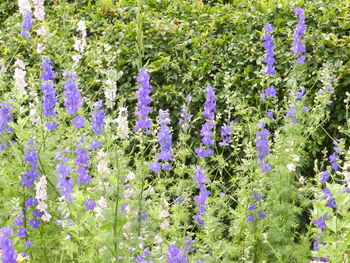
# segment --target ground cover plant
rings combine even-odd
[[[350,262],[350,257],[350,129],[349,52],[350,4],[346,1],[203,1],[116,1],[20,0],[0,2],[0,68],[0,257],[3,262],[169,262]]]

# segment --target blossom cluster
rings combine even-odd
[[[233,131],[231,126],[234,124],[234,121],[232,121],[228,124],[230,125],[224,124],[221,128],[221,137],[222,141],[218,144],[221,146],[228,146],[230,141],[232,140],[232,137]]]
[[[74,182],[74,180],[72,177],[68,177],[72,170],[72,167],[64,163],[68,161],[68,158],[64,157],[62,153],[58,153],[56,157],[59,161],[59,162],[56,167],[56,171],[57,181],[56,187],[61,190],[61,195],[64,196],[66,201],[70,202],[76,199],[71,195]]]
[[[92,129],[96,134],[100,134],[104,131],[104,127],[105,123],[104,124],[105,115],[102,108],[102,101],[100,100],[94,104],[95,110],[93,113],[91,124],[92,124]]]
[[[22,16],[22,29],[20,35],[27,38],[28,39],[30,38],[29,33],[30,29],[33,27],[32,20],[32,13],[31,9],[30,2],[29,0],[19,0],[18,3],[19,10]]]
[[[152,102],[152,98],[149,96],[151,91],[152,87],[149,82],[150,78],[145,68],[142,68],[140,73],[137,78],[137,82],[141,83],[140,84],[140,89],[136,92],[138,100],[136,114],[138,117],[135,127],[135,131],[144,130],[144,134],[149,134],[149,130],[151,123],[151,121],[148,116],[152,108],[148,105]]]
[[[75,62],[79,62],[79,61],[82,57],[86,44],[86,34],[87,36],[85,23],[82,19],[81,21],[79,21],[77,25],[81,35],[81,38],[79,38],[75,39],[74,44],[74,49],[79,53],[77,54],[76,54],[72,57]]]
[[[51,216],[47,211],[47,207],[48,207],[46,203],[47,199],[47,181],[45,176],[43,174],[36,185],[36,198],[38,201],[37,209],[41,212],[43,212],[42,219],[47,222],[50,221],[51,217]]]
[[[17,59],[15,63],[15,71],[14,76],[17,93],[18,92],[22,94],[26,94],[26,90],[27,84],[25,80],[26,73],[25,68],[24,62],[22,60],[18,59]]]
[[[17,255],[14,249],[14,245],[10,238],[11,238],[13,234],[13,230],[10,227],[6,226],[0,229],[0,244],[1,258],[3,263],[17,263]]]
[[[181,251],[176,244],[172,244],[174,245],[169,246],[168,250],[168,254],[167,263],[187,263],[186,257],[184,256],[184,252],[181,248]]]
[[[26,169],[25,171],[22,175],[22,182],[23,186],[30,188],[34,185],[34,181],[40,176],[39,172],[38,163],[38,155],[36,151],[35,152],[35,147],[33,141],[31,140],[29,144],[26,148],[26,153],[24,154],[23,161],[29,164],[31,167],[30,169]]]
[[[274,35],[270,34],[273,30],[272,25],[269,23],[265,25],[264,29],[266,32],[264,35],[264,41],[263,46],[265,49],[266,55],[267,56],[263,59],[266,64],[266,67],[267,69],[265,73],[267,75],[274,75],[276,72],[274,65],[275,60],[274,55],[274,43],[273,36]]]
[[[204,226],[204,221],[202,217],[206,210],[205,209],[205,205],[208,198],[210,194],[210,191],[206,189],[206,184],[209,180],[210,179],[206,178],[203,172],[203,168],[201,166],[197,165],[193,175],[195,175],[194,180],[198,183],[197,188],[199,188],[199,194],[193,198],[196,202],[197,206],[197,213],[194,218],[195,220],[201,227]]]
[[[85,148],[80,145],[79,144],[75,151],[76,155],[75,163],[77,167],[76,173],[77,171],[78,175],[78,183],[79,185],[89,183],[92,177],[89,174],[89,172],[87,168],[90,166],[90,163],[88,155],[88,149]]]
[[[64,95],[66,96],[64,104],[66,111],[68,115],[72,115],[76,113],[77,112],[79,107],[82,106],[83,102],[78,88],[75,82],[77,77],[75,73],[75,72],[66,71],[63,73],[63,77],[67,77],[69,78],[64,84],[65,88]]]
[[[263,194],[259,194],[255,191],[253,191],[253,193],[252,200],[256,202],[253,202],[249,203],[248,208],[248,209],[251,213],[247,216],[246,220],[247,222],[251,222],[255,221],[255,216],[253,215],[253,211],[255,211],[257,207],[257,205],[256,205],[258,202],[263,200],[264,196]],[[263,211],[258,211],[257,215],[258,215],[259,218],[264,219],[266,218],[266,216]]]
[[[211,86],[207,86],[205,90],[206,92],[206,100],[204,105],[204,109],[202,113],[202,115],[206,118],[206,122],[203,124],[201,129],[200,134],[202,138],[201,140],[202,142],[206,147],[201,146],[201,147],[195,149],[195,153],[196,153],[198,157],[207,157],[213,154],[214,150],[209,147],[214,145],[213,130],[216,124],[215,120],[214,120],[216,108],[216,101],[215,90]]]
[[[269,142],[268,138],[269,132],[265,127],[264,129],[258,130],[256,133],[256,145],[258,153],[258,161],[263,172],[265,173],[271,170],[271,166],[265,161],[265,157],[266,155],[270,155],[269,146],[268,144]]]
[[[296,28],[293,35],[293,41],[291,51],[292,49],[294,57],[298,59],[297,63],[302,64],[305,62],[305,56],[301,54],[306,51],[305,46],[306,45],[302,42],[305,36],[305,32],[306,28],[304,11],[302,8],[298,7],[295,10],[295,15],[299,16],[299,20]]]

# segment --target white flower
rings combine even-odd
[[[168,211],[169,210],[162,210],[160,213],[160,217],[164,217],[165,218],[169,216],[170,215]]]
[[[290,171],[296,171],[296,165],[294,164],[287,164],[287,169]]]
[[[130,171],[132,172],[130,172],[126,175],[126,179],[129,181],[133,181],[136,177],[134,172]]]
[[[291,159],[295,162],[299,162],[300,161],[300,157],[297,155],[293,155],[293,159]]]
[[[18,3],[19,11],[23,17],[26,13],[26,12],[31,11],[31,6],[29,0],[18,0]]]
[[[41,36],[46,36],[47,35],[47,31],[45,27],[43,26],[42,26],[37,30],[37,34]]]
[[[107,107],[111,108],[111,110],[114,106],[116,98],[117,85],[115,81],[108,79],[106,82],[106,86],[104,92],[106,100],[106,103]]]
[[[40,54],[45,50],[46,50],[46,46],[42,45],[44,44],[38,43],[37,48],[37,53]]]
[[[127,116],[127,108],[125,107],[120,107],[119,110],[118,117],[116,121],[118,126],[117,129],[117,134],[119,138],[123,139],[127,139],[129,136],[129,130]]]
[[[155,244],[159,244],[163,242],[163,240],[161,236],[157,235],[155,236],[154,237],[154,242]]]
[[[299,181],[299,183],[304,184],[305,180],[304,176],[300,176]]]
[[[170,224],[169,221],[165,220],[161,223],[160,228],[164,230],[168,228],[169,228]]]
[[[34,15],[39,21],[43,21],[44,19],[45,14],[44,5],[44,0],[33,0],[35,10],[34,11]]]

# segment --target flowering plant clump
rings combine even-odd
[[[301,3],[292,0],[290,5],[270,5],[262,2],[213,4],[185,0],[165,5],[159,1],[86,1],[69,1],[19,0],[17,5],[0,2],[0,20],[4,26],[0,33],[0,190],[0,263],[54,263],[127,262],[150,263],[271,262],[347,262],[349,258],[350,192],[350,93],[345,90],[348,79],[346,23],[340,23],[348,14],[347,5],[322,0],[297,6]],[[306,32],[306,16],[310,21]],[[307,68],[301,66],[305,61],[309,62]]]

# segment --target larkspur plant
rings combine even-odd
[[[347,262],[349,257],[350,187],[349,113],[350,93],[341,94],[347,75],[344,61],[346,53],[329,53],[333,46],[345,47],[347,40],[337,31],[339,22],[347,13],[337,13],[337,22],[324,20],[335,12],[317,3],[292,4],[272,9],[264,3],[204,4],[185,0],[167,4],[165,8],[150,7],[148,1],[120,1],[115,5],[105,1],[85,1],[79,8],[71,1],[51,1],[50,6],[42,0],[18,0],[19,14],[0,3],[1,20],[5,29],[0,32],[1,64],[0,85],[0,262],[72,263],[109,262],[169,263],[250,262]],[[325,29],[329,24],[334,28],[331,35]],[[229,18],[221,15],[228,10],[233,12]],[[320,47],[327,44],[327,58]],[[316,13],[320,9],[324,14],[322,20]],[[293,54],[297,63],[288,63]],[[306,35],[306,15],[310,21]],[[330,124],[338,118],[339,127]],[[298,65],[307,61],[308,69]],[[318,18],[327,23],[320,27]]]

